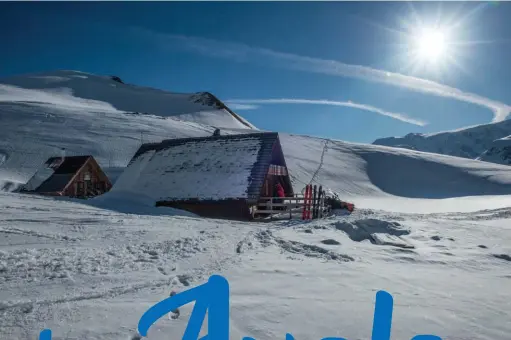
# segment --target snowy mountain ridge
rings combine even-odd
[[[129,84],[113,79],[121,79],[114,76],[102,76],[76,71],[63,71],[57,71],[23,75],[0,79],[1,84],[11,85],[27,89],[42,90],[51,95],[58,93],[66,94],[75,98],[103,103],[119,111],[130,112],[142,112],[156,116],[169,117],[179,117],[185,115],[185,120],[191,120],[194,114],[214,112],[219,116],[223,114],[227,117],[215,123],[221,123],[221,127],[249,128],[254,129],[253,125],[237,115],[215,96],[208,92],[201,92],[189,94],[183,93],[174,93],[152,88],[143,87]],[[194,121],[207,125],[210,121],[199,118]],[[231,123],[226,118],[233,118]]]
[[[484,153],[494,147],[494,141],[511,135],[511,120],[506,120],[501,122],[478,125],[466,128],[430,134],[410,133],[403,137],[390,137],[377,139],[372,143],[375,145],[382,145],[447,155],[473,159],[477,159],[494,162],[500,164],[509,164],[506,160],[499,157],[483,157]]]

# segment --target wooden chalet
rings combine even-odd
[[[142,195],[151,199],[156,206],[166,206],[189,211],[205,217],[222,218],[240,220],[249,220],[261,197],[274,196],[274,187],[277,182],[281,183],[287,196],[293,196],[293,191],[279,137],[277,133],[251,133],[238,135],[217,135],[206,137],[165,140],[160,143],[145,144],[141,146],[118,181],[120,191],[124,190],[133,195]]]
[[[49,158],[20,191],[52,196],[63,196],[83,198],[100,195],[110,190],[112,185],[108,178],[92,155],[86,155],[84,156],[73,156],[53,157]]]

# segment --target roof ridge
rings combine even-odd
[[[149,151],[153,150],[157,151],[171,147],[180,145],[190,143],[205,141],[212,141],[210,142],[218,141],[241,140],[249,138],[259,139],[264,138],[278,139],[278,132],[259,132],[255,133],[238,134],[214,136],[192,137],[162,140],[161,142],[149,143],[142,144],[136,152],[132,159],[130,163],[141,155]]]
[[[177,142],[189,140],[189,141],[202,140],[230,139],[248,137],[257,137],[263,135],[278,135],[278,132],[259,132],[255,133],[234,134],[228,135],[211,136],[191,137],[187,137],[177,138],[165,139],[159,142],[145,143],[141,146],[148,145],[155,145],[160,144],[171,141],[173,142]]]

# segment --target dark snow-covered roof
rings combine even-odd
[[[251,133],[240,135],[231,135],[165,140],[160,143],[145,144],[141,146],[124,172],[118,180],[113,190],[129,191],[136,195],[144,195],[156,201],[162,200],[177,201],[196,200],[257,199],[272,159],[273,148],[278,139],[278,133]]]
[[[55,157],[49,158],[46,164],[48,165],[55,162],[61,161],[60,165],[55,169],[55,174],[73,174],[81,168],[87,161],[91,156],[87,155],[85,156],[68,156],[63,158],[61,157]]]
[[[89,156],[80,156],[50,157],[25,186],[27,190],[39,192],[58,192],[63,190],[76,173],[87,161],[92,156],[88,155]]]

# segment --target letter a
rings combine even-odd
[[[208,282],[196,287],[180,293],[161,301],[146,311],[139,321],[138,328],[139,334],[143,336],[147,336],[147,332],[151,325],[171,311],[191,302],[196,301],[182,340],[198,340],[202,325],[208,311],[208,334],[200,339],[205,340],[229,340],[229,288],[228,281],[223,277],[218,275],[214,275],[209,278]]]

